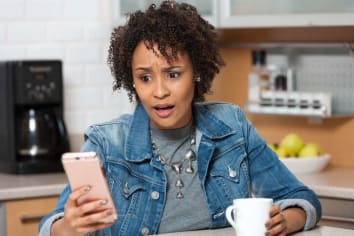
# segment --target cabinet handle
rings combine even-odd
[[[33,214],[31,215],[22,215],[19,217],[22,223],[27,223],[40,220],[42,218],[46,215],[44,214]]]

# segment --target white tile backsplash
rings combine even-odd
[[[56,18],[58,19],[63,16],[64,10],[64,2],[61,0],[27,0],[26,2],[26,6],[25,10],[26,12],[26,16],[31,19],[52,19]]]
[[[89,64],[102,63],[101,52],[101,45],[98,43],[84,43],[80,42],[82,43],[76,43],[71,45],[67,47],[65,59],[68,63],[82,63]]]
[[[109,42],[111,31],[111,29],[109,25],[107,24],[100,24],[96,22],[92,22],[94,23],[89,23],[84,25],[84,37],[86,40],[93,41],[100,41]]]
[[[54,23],[47,24],[47,40],[50,41],[72,41],[76,42],[79,41],[83,41],[83,29],[82,24],[74,22],[59,22],[61,23],[56,22]]]
[[[73,110],[78,109],[82,109],[86,111],[87,109],[94,108],[99,108],[102,106],[103,102],[103,96],[102,91],[100,87],[84,87],[80,88],[76,87],[78,88],[66,88],[65,93],[65,98],[64,102],[65,102],[67,108]]]
[[[94,20],[99,19],[100,15],[101,4],[102,4],[101,0],[62,0],[65,2],[64,9],[64,16],[65,18],[69,18],[83,20],[92,19]]]
[[[24,4],[26,0],[1,0],[0,3],[0,20],[16,20],[25,16],[25,4]]]
[[[6,31],[5,26],[4,26],[0,24],[0,45],[4,44],[6,39]]]
[[[64,47],[60,44],[38,44],[30,47],[27,47],[26,54],[28,58],[41,59],[57,59],[64,58],[65,52],[65,51]]]
[[[0,44],[0,60],[10,60],[17,59],[21,58],[21,59],[26,57],[26,46],[24,45],[16,45],[5,43],[4,44]]]
[[[85,72],[84,68],[85,66],[81,64],[75,64],[77,65],[71,64],[66,66],[65,66],[63,71],[64,81],[64,87],[67,88],[72,88],[76,87],[81,88],[87,85],[84,84],[85,78]]]
[[[111,30],[111,15],[110,0],[0,0],[0,60],[43,59],[59,59],[63,61],[65,119],[69,133],[71,137],[82,137],[83,133],[90,124],[110,120],[124,113],[132,113],[134,105],[129,102],[126,92],[112,92],[113,80],[106,62]],[[78,151],[79,147],[75,142],[74,149]]]
[[[9,42],[14,43],[45,43],[46,41],[46,34],[45,23],[39,22],[18,22],[10,24],[9,24],[7,29],[8,31],[8,38]]]
[[[109,84],[107,83],[108,81],[110,85],[113,85],[113,77],[112,77],[108,66],[106,65],[93,65],[95,66],[87,67],[86,70],[86,83],[89,85],[101,85],[103,86]],[[110,86],[110,90],[112,91],[112,86]]]

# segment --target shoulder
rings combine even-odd
[[[210,126],[212,125],[218,127],[225,125],[233,130],[237,130],[248,125],[249,123],[246,117],[241,108],[237,105],[231,103],[223,102],[205,102],[201,103],[194,103],[194,112],[197,122],[205,126]]]
[[[106,137],[108,138],[112,136],[116,136],[122,133],[126,133],[128,131],[132,118],[132,114],[124,114],[122,115],[109,121],[99,123],[91,125],[88,127],[85,133],[86,136],[97,136]]]
[[[226,116],[237,116],[241,113],[243,113],[241,108],[237,105],[231,103],[225,102],[203,102],[201,103],[196,103],[195,105],[195,109],[202,112],[207,112],[211,113],[216,116],[222,118]]]

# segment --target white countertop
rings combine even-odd
[[[43,174],[25,175],[15,175],[0,173],[0,201],[24,198],[37,197],[41,197],[57,195],[62,191],[67,181],[67,179],[64,173]],[[318,173],[296,175],[299,179],[314,190],[318,196],[341,198],[354,200],[354,168],[336,167],[330,167]]]
[[[41,174],[25,175],[16,175],[0,173],[0,201],[34,197],[39,197],[54,196],[59,194],[64,188],[67,182],[67,179],[64,173]]]
[[[320,226],[313,229],[313,230],[300,232],[292,235],[297,236],[335,236],[333,235],[342,236],[353,236],[354,234],[354,230],[332,227],[324,226]],[[219,235],[226,236],[235,236],[235,232],[233,228],[229,227],[229,228],[218,229],[208,230],[201,230],[195,231],[181,232],[165,234],[159,234],[162,236],[221,236]]]
[[[295,175],[304,183],[314,190],[318,196],[329,197],[354,200],[354,168],[336,167],[329,167],[324,170],[320,172],[309,174],[303,174]]]

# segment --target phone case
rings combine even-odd
[[[113,222],[117,219],[117,215],[114,204],[111,197],[107,182],[100,164],[100,160],[96,152],[85,152],[75,153],[71,152],[69,153],[64,153],[62,156],[62,163],[70,184],[72,191],[82,186],[87,185],[91,186],[90,192],[78,199],[78,204],[85,202],[94,200],[101,199],[107,200],[107,206],[113,210],[113,214],[102,220],[103,223],[109,223]]]

